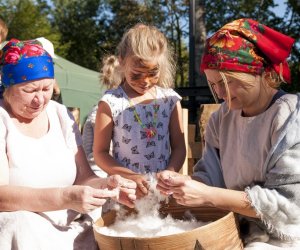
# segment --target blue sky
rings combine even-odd
[[[284,0],[274,0],[274,3],[278,4],[278,5],[274,10],[277,15],[277,16],[282,17],[283,17],[285,11],[286,5],[286,1]]]

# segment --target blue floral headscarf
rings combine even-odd
[[[16,39],[11,39],[2,49],[0,52],[1,74],[1,79],[2,85],[6,88],[12,85],[18,84],[24,82],[37,80],[45,78],[54,78],[54,68],[53,61],[51,57],[46,50],[44,50],[41,44],[36,40],[20,41]]]

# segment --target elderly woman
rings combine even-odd
[[[0,246],[0,250],[17,249],[21,250],[50,249],[97,249],[92,230],[92,220],[88,213],[102,206],[108,197],[112,198],[130,207],[134,206],[136,184],[117,175],[111,176],[105,179],[97,177],[90,169],[83,149],[79,131],[72,117],[68,112],[65,106],[50,100],[53,92],[54,76],[54,69],[51,56],[44,50],[38,41],[20,41],[13,39],[1,50],[2,82],[5,88],[4,99],[0,101]]]
[[[166,172],[161,174],[158,186],[161,191],[168,194],[172,193],[178,203],[190,206],[208,205],[226,209],[240,214],[246,219],[249,231],[245,238],[246,249],[299,249],[300,231],[300,115],[300,96],[286,93],[278,88],[280,82],[290,82],[290,72],[286,60],[294,43],[293,39],[251,19],[239,19],[225,25],[208,39],[200,67],[205,73],[209,84],[219,98],[224,100],[218,111],[212,114],[206,129],[205,140],[205,148],[202,158],[195,166],[193,177],[181,176]]]

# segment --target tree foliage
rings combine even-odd
[[[145,2],[140,1],[126,0],[122,1],[122,5],[119,0],[107,0],[106,3],[106,14],[105,18],[106,28],[106,39],[105,43],[99,45],[104,53],[115,53],[115,50],[124,32],[135,24],[140,22],[148,24],[160,24],[163,22],[163,18],[159,12],[155,16],[153,9],[145,4]]]
[[[26,40],[33,39],[39,37],[44,37],[52,41],[54,44],[59,45],[60,33],[52,27],[51,23],[47,16],[49,9],[49,7],[45,1],[41,0],[35,2],[31,0],[24,0],[20,1],[16,0],[9,0],[5,1],[1,0],[0,3],[0,12],[2,17],[8,25],[9,29],[8,35],[8,39],[12,38],[16,38],[20,40]]]
[[[71,61],[80,65],[93,69],[97,68],[99,54],[98,51],[98,41],[100,34],[99,30],[101,26],[98,22],[99,7],[101,2],[100,0],[53,0],[54,9],[53,16],[54,23],[58,28],[61,34],[60,43],[64,45],[67,51],[66,55],[65,57]],[[60,55],[60,49],[56,52]]]
[[[157,26],[168,38],[173,48],[177,63],[177,69],[176,86],[188,86],[189,50],[188,46],[189,30],[189,7],[193,1],[196,5],[196,23],[195,46],[197,63],[196,68],[198,69],[201,53],[205,38],[230,21],[244,17],[255,19],[286,34],[295,38],[297,42],[293,49],[290,60],[291,64],[293,84],[284,88],[290,92],[300,90],[299,80],[300,44],[299,38],[300,30],[300,0],[286,0],[286,12],[281,16],[277,16],[274,11],[276,5],[274,0],[234,0],[228,1],[216,0],[93,0],[0,0],[0,16],[7,22],[9,29],[9,38],[14,37],[21,39],[30,39],[42,36],[46,37],[54,43],[56,53],[78,64],[98,71],[98,64],[103,56],[115,53],[116,48],[124,32],[130,27],[139,22]],[[196,80],[201,82],[201,77]]]

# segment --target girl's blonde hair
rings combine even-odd
[[[260,75],[256,75],[248,73],[233,71],[220,71],[220,74],[224,83],[225,91],[226,89],[226,94],[228,97],[228,107],[230,110],[231,104],[230,99],[230,94],[229,90],[227,77],[230,77],[239,80],[245,84],[245,87],[251,87],[258,83],[259,82],[261,82],[262,86],[264,87],[268,86],[275,89],[279,88],[279,87],[282,82],[282,78],[273,70],[271,71],[265,72],[265,71]],[[257,78],[259,76],[260,80],[258,81]]]
[[[176,68],[172,50],[169,46],[166,38],[163,33],[159,31],[156,27],[138,23],[127,31],[123,36],[122,39],[117,48],[117,56],[108,56],[104,58],[102,62],[103,64],[101,70],[101,79],[105,85],[106,85],[110,88],[118,86],[124,80],[124,75],[119,60],[125,62],[127,57],[131,56],[135,57],[143,62],[148,62],[157,61],[160,73],[157,85],[166,88],[173,87],[174,82],[175,70]]]
[[[119,61],[117,57],[113,55],[109,55],[109,56],[104,57],[102,61],[102,67],[100,70],[100,81],[110,89],[112,88],[116,88],[120,83],[122,80],[121,76],[122,75],[115,73],[120,71],[120,66]]]

